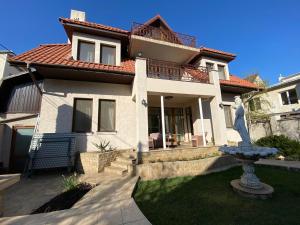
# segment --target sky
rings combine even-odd
[[[130,30],[133,21],[142,23],[159,13],[174,31],[195,36],[198,46],[204,46],[237,54],[236,59],[229,64],[230,73],[243,77],[253,73],[257,73],[270,84],[276,83],[280,73],[284,76],[300,72],[300,0],[204,0],[193,1],[185,0],[174,0],[170,1],[164,0],[93,0],[53,0],[49,1],[33,0],[0,0],[0,28],[0,43],[18,54],[36,47],[40,44],[51,43],[65,43],[67,38],[61,25],[58,21],[58,17],[69,17],[71,9],[85,11],[88,21],[109,25]]]

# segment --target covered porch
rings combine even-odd
[[[148,130],[149,148],[150,150],[179,148],[200,147],[202,146],[213,145],[211,116],[210,107],[210,98],[206,96],[180,95],[176,94],[168,94],[148,93]]]

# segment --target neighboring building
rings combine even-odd
[[[279,76],[279,83],[276,84],[269,87],[262,92],[257,93],[254,97],[250,104],[250,111],[255,111],[260,112],[269,116],[270,124],[263,123],[259,123],[252,127],[252,138],[257,139],[261,137],[273,134],[283,134],[290,137],[294,139],[300,140],[300,96],[300,73],[298,73],[285,77]]]
[[[39,112],[40,117],[37,133],[76,133],[76,150],[81,151],[90,151],[97,150],[93,143],[98,143],[102,140],[110,141],[111,145],[119,149],[135,148],[139,151],[149,151],[149,135],[155,133],[166,137],[162,142],[162,147],[166,148],[172,139],[173,144],[190,144],[193,136],[197,136],[204,140],[204,145],[210,144],[221,145],[231,141],[239,141],[239,134],[232,129],[234,117],[230,107],[233,103],[234,96],[257,89],[257,85],[230,74],[228,64],[236,58],[234,54],[204,47],[197,47],[195,37],[174,32],[159,14],[143,24],[134,23],[130,31],[95,23],[85,21],[85,13],[72,10],[71,19],[63,18],[59,19],[65,30],[70,43],[60,44],[45,44],[10,59],[11,65],[27,67],[33,72],[27,74],[25,78],[30,79],[31,88],[20,87],[25,95],[20,103],[17,90],[11,94],[8,102],[4,107],[3,115],[9,118],[14,112],[32,116]],[[29,127],[31,131],[21,130],[26,135],[33,131],[34,121],[30,120],[7,125],[8,129]],[[4,167],[9,165],[9,157],[14,158],[10,145],[6,144],[2,151]],[[11,133],[3,132],[6,138],[2,138],[2,142],[8,143],[11,139]],[[31,96],[35,96],[35,104],[24,99],[32,99]],[[41,102],[38,86],[42,89]],[[12,148],[16,148],[13,140]]]

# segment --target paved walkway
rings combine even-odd
[[[260,159],[260,160],[256,162],[256,164],[261,165],[275,166],[282,167],[293,170],[300,170],[300,161],[292,161],[276,160],[264,159]]]
[[[0,225],[19,225],[55,224],[63,225],[74,224],[81,224],[88,225],[92,224],[107,225],[152,225],[141,212],[131,196],[138,178],[136,177],[113,177],[110,175],[103,174],[90,177],[82,177],[81,180],[99,184],[89,192],[78,202],[70,209],[48,213],[13,217],[5,217],[0,219]]]
[[[4,216],[10,216],[27,215],[63,191],[62,180],[62,176],[57,174],[49,174],[35,175],[30,178],[21,178],[20,182],[17,183],[5,190],[3,201],[4,209]]]

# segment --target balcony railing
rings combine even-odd
[[[152,38],[153,39],[160,40],[168,42],[187,46],[192,47],[196,47],[196,38],[192,36],[179,33],[175,32],[165,29],[163,29],[156,27],[148,25],[137,23],[134,22],[131,31],[132,34],[144,37]]]
[[[205,83],[209,83],[209,76],[208,69],[205,67],[198,67],[198,68],[188,65],[181,65],[174,63],[165,61],[150,59],[148,59],[147,64],[147,75],[149,78],[153,78],[170,80],[181,81],[192,82]]]

